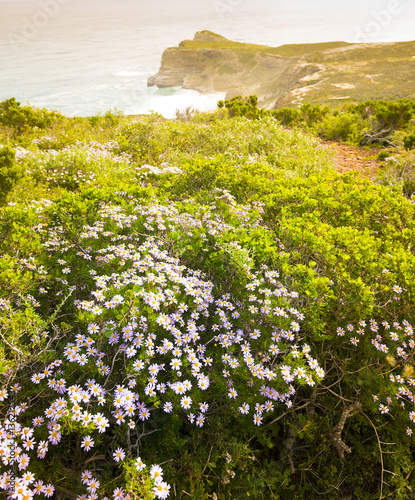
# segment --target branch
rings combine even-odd
[[[335,446],[337,450],[339,458],[343,460],[345,453],[351,453],[351,449],[345,444],[341,437],[342,432],[347,419],[354,412],[359,409],[360,409],[361,405],[360,401],[356,401],[351,405],[343,409],[340,419],[338,423],[330,434],[329,437],[332,442]]]
[[[376,435],[377,440],[380,454],[381,468],[381,483],[379,500],[386,497],[383,496],[384,475],[385,470],[384,467],[383,457],[383,453],[380,440],[379,435],[375,426],[369,417],[363,412],[362,413],[365,417],[370,423],[373,428]],[[393,444],[391,443],[385,443],[388,444]]]
[[[94,456],[89,458],[84,462],[83,467],[84,467],[89,463],[100,460],[104,460],[108,463],[110,463],[106,460],[105,455],[96,455]]]
[[[1,328],[0,330],[0,335],[5,344],[7,344],[11,349],[15,351],[22,356],[24,356],[24,353],[16,347],[11,344],[6,340],[1,331]]]
[[[293,412],[294,410],[298,410],[308,406],[311,403],[307,402],[302,405],[297,407],[292,407],[267,424],[263,426],[261,426],[262,429],[266,428],[273,424],[282,418],[286,415]],[[255,435],[248,439],[248,443],[249,442],[253,439],[254,439]]]
[[[293,461],[291,455],[292,455],[295,439],[295,433],[292,427],[290,426],[288,430],[287,437],[283,442],[283,455],[285,450],[285,457],[288,461],[290,466],[290,470],[291,474],[295,474],[295,469]]]
[[[104,384],[102,385],[105,387],[111,375],[114,368],[114,364],[116,360],[116,358],[120,351],[120,348],[118,348],[117,352],[115,354],[113,359],[111,368],[106,380]]]
[[[204,468],[201,474],[202,477],[209,463],[211,455],[213,449],[213,445],[210,450],[208,458]]]

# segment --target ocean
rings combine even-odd
[[[0,101],[14,96],[20,102],[57,110],[68,116],[88,116],[116,109],[127,114],[138,114],[156,111],[167,117],[174,117],[177,109],[184,109],[189,106],[199,109],[213,109],[224,94],[204,94],[179,88],[161,89],[147,86],[147,78],[159,69],[162,53],[167,47],[176,46],[181,40],[193,38],[195,31],[209,29],[232,40],[276,46],[288,43],[308,43],[341,40],[352,42],[404,41],[414,39],[413,24],[415,17],[415,6],[413,0],[351,0],[347,2],[295,0],[289,3],[281,0],[79,0],[0,0]]]

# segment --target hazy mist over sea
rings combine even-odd
[[[0,0],[0,101],[13,96],[22,102],[58,110],[65,114],[86,116],[116,108],[129,114],[144,113],[151,109],[162,113],[166,116],[174,116],[176,109],[191,105],[200,109],[214,108],[221,95],[202,95],[194,91],[179,89],[158,89],[146,86],[147,78],[158,70],[163,50],[193,36],[196,31],[209,29],[233,40],[277,46],[288,43],[304,43],[340,40],[351,42],[381,42],[415,40],[415,3],[411,0],[362,0],[358,1],[298,0],[289,2],[281,0],[84,0]]]

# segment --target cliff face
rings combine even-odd
[[[168,48],[163,52],[160,71],[154,76],[154,84],[161,88],[175,86],[189,86],[187,82],[193,80],[195,83],[198,79],[202,82],[209,79],[208,70],[224,64],[234,67],[238,60],[232,52],[220,49],[209,48],[203,49],[191,49],[181,50],[174,48]],[[207,85],[206,91],[211,85]]]
[[[236,44],[236,47],[224,47],[224,42],[230,42],[222,37],[215,38],[199,31],[192,42],[187,41],[183,42],[176,48],[169,48],[164,51],[159,72],[148,79],[148,85],[155,85],[161,88],[179,86],[204,92],[226,92],[227,96],[258,94],[263,104],[271,102],[286,93],[287,89],[295,85],[299,78],[314,72],[319,69],[314,65],[299,65],[296,59],[254,50],[249,45],[249,50],[244,50],[243,44]]]
[[[187,40],[180,43],[178,47],[166,49],[163,54],[159,72],[148,80],[148,86],[168,87],[179,86],[204,92],[226,92],[227,99],[237,95],[247,96],[253,94],[258,96],[260,105],[266,107],[277,107],[283,105],[301,105],[304,101],[327,102],[352,98],[358,94],[358,99],[381,98],[388,98],[387,92],[392,92],[395,99],[399,95],[398,87],[403,97],[415,96],[415,78],[411,79],[403,88],[399,78],[401,72],[407,81],[408,70],[415,77],[415,63],[413,57],[415,42],[405,42],[385,44],[349,44],[345,42],[334,42],[319,44],[308,44],[274,47],[234,42],[208,31],[197,32],[192,41]],[[390,81],[392,73],[396,78]]]

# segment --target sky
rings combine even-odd
[[[105,15],[111,12],[115,14],[129,13],[140,21],[140,16],[147,19],[150,12],[165,18],[170,17],[176,21],[178,29],[191,16],[199,15],[201,26],[208,19],[216,18],[215,27],[220,30],[221,24],[225,30],[226,25],[236,19],[245,19],[250,13],[256,21],[261,18],[266,22],[268,16],[273,19],[277,16],[290,18],[293,14],[302,19],[309,18],[310,23],[320,23],[321,31],[321,41],[333,40],[333,32],[336,24],[343,25],[339,32],[340,39],[348,41],[364,41],[364,36],[360,33],[369,33],[373,41],[402,41],[415,38],[415,0],[299,0],[150,0],[0,0],[0,29],[1,27],[1,17],[10,16],[31,20],[48,8],[53,12],[57,6],[60,18],[77,13],[94,13],[98,16]],[[349,25],[345,30],[345,23]]]
[[[38,11],[52,5],[58,5],[61,11],[60,15],[64,15],[76,10],[100,14],[111,11],[115,13],[122,10],[130,12],[139,19],[141,13],[155,12],[161,16],[168,16],[176,18],[178,28],[182,20],[191,15],[199,15],[203,25],[203,19],[214,15],[225,25],[233,18],[243,17],[248,13],[255,14],[255,18],[262,14],[265,21],[267,14],[272,16],[279,13],[283,16],[288,16],[295,14],[303,18],[309,15],[311,23],[321,18],[329,17],[335,22],[340,22],[346,18],[350,23],[350,31],[349,40],[359,30],[376,32],[381,31],[388,42],[392,35],[388,37],[390,31],[396,38],[397,26],[401,23],[405,33],[402,35],[407,41],[410,22],[415,26],[415,0],[306,0],[150,0],[0,0],[0,19],[4,8],[4,15],[14,9],[15,15],[26,16],[30,19]],[[321,24],[321,36],[324,41],[325,32],[330,32],[330,26]],[[413,28],[413,38],[415,38],[415,28]]]

